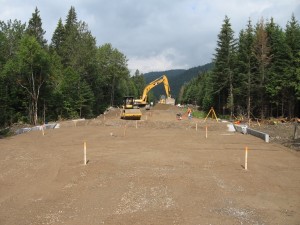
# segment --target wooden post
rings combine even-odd
[[[87,161],[86,158],[86,141],[84,141],[84,164],[85,166]]]
[[[247,170],[247,166],[248,162],[247,164],[248,158],[248,147],[245,147],[245,170]]]
[[[44,125],[42,125],[42,131],[43,137],[45,134],[44,129]]]
[[[208,129],[206,125],[206,139],[208,136]]]
[[[296,138],[297,140],[299,135],[298,132],[299,134],[298,129],[298,123],[296,118],[294,126],[294,133],[293,137],[294,141]]]
[[[126,123],[124,126],[124,138],[126,135]]]
[[[197,126],[197,122],[196,125],[196,132],[198,130]]]

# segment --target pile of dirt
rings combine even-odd
[[[156,110],[168,110],[177,108],[177,107],[173,105],[163,104],[158,104],[160,103],[157,104],[151,109]]]

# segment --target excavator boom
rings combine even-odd
[[[171,103],[169,104],[175,104],[175,100],[172,99],[170,93],[170,88],[167,77],[164,75],[160,77],[149,83],[144,89],[143,94],[141,98],[142,99],[135,99],[135,104],[139,105],[140,106],[145,106],[147,103],[148,92],[153,88],[159,84],[162,83],[164,83],[164,86],[166,94],[167,99],[170,99],[169,103],[170,101]]]

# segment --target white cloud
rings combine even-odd
[[[283,29],[294,11],[296,19],[300,20],[300,0],[213,0],[174,0],[170,1],[152,0],[145,1],[137,0],[129,0],[125,1],[115,0],[70,0],[66,1],[56,0],[47,1],[29,0],[0,0],[0,20],[17,19],[27,23],[36,6],[40,11],[44,30],[46,30],[46,37],[49,42],[60,17],[64,22],[71,6],[75,7],[78,19],[87,22],[92,33],[96,38],[98,45],[109,43],[126,55],[129,60],[129,66],[131,70],[138,69],[143,72],[179,68],[187,68],[204,64],[211,61],[216,46],[217,36],[220,31],[225,15],[228,16],[237,37],[240,30],[246,27],[249,17],[254,25],[261,17],[268,19],[272,16]]]
[[[167,49],[159,53],[154,53],[153,55],[145,57],[134,57],[130,58],[128,62],[128,66],[131,71],[131,73],[134,73],[137,68],[140,72],[143,73],[154,71],[162,71],[174,69],[184,69],[188,68],[188,64],[177,64],[174,59],[178,57],[182,58],[175,49]]]

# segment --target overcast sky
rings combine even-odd
[[[0,0],[0,20],[4,21],[17,19],[27,23],[36,7],[38,7],[48,42],[49,42],[60,17],[64,22],[71,6],[75,7],[78,20],[86,21],[98,45],[109,43],[127,56],[129,69],[133,72],[138,68],[142,73],[174,69],[186,69],[211,62],[216,44],[217,36],[220,31],[225,15],[229,16],[236,38],[240,30],[245,28],[249,17],[254,24],[262,17],[266,19],[272,18],[284,29],[293,12],[299,22],[300,20],[300,0],[39,0]]]

